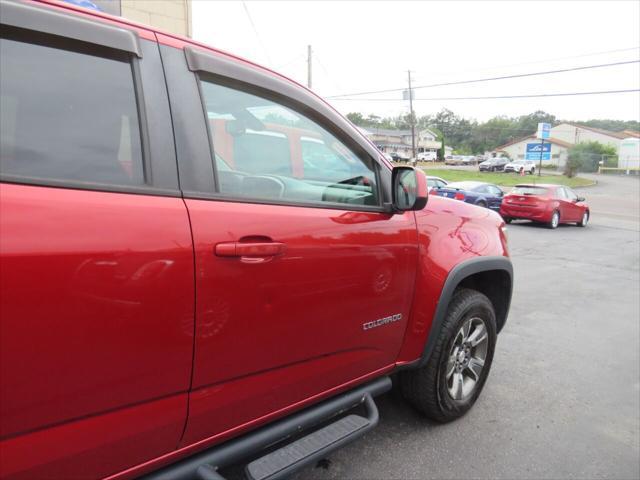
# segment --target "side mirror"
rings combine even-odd
[[[419,210],[423,209],[426,205],[428,197],[428,189],[426,176],[423,171],[412,167],[404,166],[395,166],[392,171],[392,198],[393,210],[398,211],[404,211]]]
[[[580,202],[584,202],[585,200],[585,198],[583,197],[577,197],[576,202],[576,203]]]

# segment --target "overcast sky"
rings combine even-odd
[[[417,1],[410,2],[390,1],[283,1],[225,1],[193,0],[193,37],[197,40],[264,65],[304,84],[307,78],[306,47],[311,43],[314,54],[312,89],[323,97],[405,87],[407,83],[407,70],[411,69],[414,86],[635,60],[640,59],[640,1]],[[640,94],[636,92],[610,95],[517,99],[416,101],[414,107],[418,116],[434,113],[445,107],[468,118],[483,120],[499,115],[518,116],[542,109],[563,119],[578,120],[601,118],[640,120]],[[415,90],[415,98],[496,96],[634,89],[640,88],[640,63],[558,74]],[[357,111],[387,116],[408,112],[408,102],[402,100],[402,92],[363,95],[357,100],[328,99],[341,112]],[[385,98],[393,101],[373,101],[372,98]]]

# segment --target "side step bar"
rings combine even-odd
[[[349,415],[336,421],[250,463],[246,468],[246,475],[253,480],[274,480],[291,474],[295,471],[321,458],[330,452],[359,437],[377,425],[379,417],[373,397],[388,391],[391,387],[390,377],[383,377],[264,427],[160,470],[144,477],[148,480],[224,480],[217,470],[233,464],[293,435],[297,434],[331,417],[364,403],[367,411],[367,418],[357,415]]]

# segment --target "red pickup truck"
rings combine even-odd
[[[319,97],[285,77],[215,49],[117,18],[62,3],[1,0],[0,89],[1,100],[0,203],[0,477],[10,479],[132,478],[144,475],[158,479],[222,479],[226,466],[244,464],[249,479],[281,478],[373,428],[379,418],[373,397],[391,388],[391,373],[407,400],[427,416],[442,422],[460,417],[474,404],[488,376],[498,334],[508,315],[513,277],[504,223],[496,212],[428,195],[425,174],[409,167],[392,167],[363,135]]]

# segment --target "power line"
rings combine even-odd
[[[451,75],[487,71],[515,67],[519,66],[552,62],[560,60],[564,60],[580,58],[602,55],[606,54],[617,53],[635,50],[640,50],[640,45],[635,47],[603,51],[569,56],[523,62],[512,64],[495,66],[470,70],[461,70],[453,72],[429,72],[429,75]]]
[[[339,83],[335,81],[333,77],[329,74],[328,69],[326,68],[321,60],[319,55],[317,49],[314,49],[314,59],[319,65],[324,72],[326,76],[329,80],[335,87],[339,89],[341,88]]]
[[[456,100],[477,100],[500,99],[534,98],[547,97],[572,96],[589,95],[612,94],[636,92],[640,92],[640,89],[629,89],[627,90],[614,90],[604,91],[582,92],[570,92],[543,94],[516,95],[494,96],[466,97],[443,97],[421,98],[415,98],[414,101],[433,101]],[[404,99],[372,98],[335,98],[332,100],[343,101],[385,101],[402,102]]]
[[[253,30],[264,52],[270,65],[273,63],[267,49],[258,32],[248,8],[245,2],[243,0],[242,4]]]
[[[306,61],[306,54],[302,53],[299,53],[299,54],[292,58],[288,61],[285,63],[275,67],[274,68],[276,71],[284,68],[288,66],[305,58],[305,63]]]
[[[633,60],[629,61],[616,62],[604,64],[592,65],[545,71],[511,75],[470,80],[451,82],[440,83],[413,87],[413,89],[431,88],[436,87],[466,84],[508,79],[545,75],[599,68],[603,68],[640,62],[640,60]],[[364,92],[359,92],[348,94],[343,94],[325,97],[328,99],[337,99],[343,97],[356,96],[370,94],[386,93],[402,91],[405,89],[403,88],[390,89]]]

